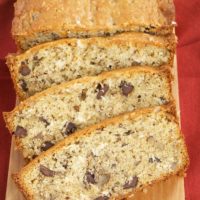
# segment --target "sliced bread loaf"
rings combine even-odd
[[[176,118],[163,108],[158,107],[153,109],[140,110],[136,112],[124,115],[111,119],[105,121],[97,125],[87,128],[72,135],[44,153],[26,166],[16,175],[13,176],[15,181],[27,199],[32,200],[48,200],[52,199],[57,200],[65,199],[74,200],[97,200],[120,199],[125,199],[132,196],[136,190],[140,190],[148,185],[168,178],[173,175],[178,174],[182,176],[188,165],[188,156],[184,141]]]
[[[77,130],[105,119],[119,114],[141,108],[158,105],[166,104],[173,100],[171,92],[171,77],[168,70],[158,70],[148,67],[138,67],[133,68],[123,69],[105,73],[96,77],[88,77],[76,80],[53,87],[36,95],[31,97],[18,105],[12,112],[4,114],[7,125],[11,133],[14,132],[16,140],[17,146],[22,150],[24,157],[31,159],[35,156],[46,150],[65,137],[71,134]]]
[[[17,55],[12,55],[8,56],[7,61],[14,83],[17,92],[20,98],[23,99],[28,97],[53,85],[85,76],[90,75],[96,75],[104,71],[108,71],[123,67],[128,67],[136,65],[148,65],[157,67],[164,64],[172,64],[175,46],[175,39],[173,35],[166,37],[151,36],[147,34],[131,33],[127,34],[121,34],[117,36],[103,38],[101,37],[85,39],[68,39],[56,41],[41,45],[31,49],[23,54]]]
[[[24,50],[44,42],[55,40],[60,38],[75,37],[106,36],[122,32],[137,31],[158,34],[167,34],[172,33],[172,30],[175,24],[174,19],[175,17],[173,0],[105,0],[100,0],[96,1],[92,0],[55,0],[51,1],[47,0],[36,0],[32,1],[28,0],[18,0],[15,4],[15,15],[12,28],[12,34],[19,47]]]

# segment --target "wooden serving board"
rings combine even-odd
[[[185,200],[184,182],[184,178],[175,176],[176,177],[171,177],[170,179],[153,185],[148,187],[142,192],[138,192],[138,193],[134,195],[134,198],[130,198],[128,199],[145,200]],[[8,174],[7,187],[6,196],[6,200],[24,200],[24,199],[12,180],[11,175],[14,173],[18,172],[20,169],[25,163],[21,155],[15,148],[14,140],[12,139],[11,149],[10,156],[10,161]],[[176,100],[176,104],[178,113],[178,116],[180,116],[179,107],[179,100],[178,85],[177,64],[176,57],[174,60],[174,67],[172,73],[174,74],[173,91],[174,96]]]

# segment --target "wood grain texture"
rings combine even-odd
[[[154,185],[150,186],[141,192],[136,193],[133,197],[130,197],[129,200],[133,199],[134,200],[185,200],[184,182],[184,178],[182,177],[178,177],[174,176],[176,177],[172,177],[168,180],[158,183]],[[10,162],[8,174],[7,189],[6,196],[6,200],[24,200],[24,199],[12,180],[11,175],[13,173],[17,172],[25,163],[20,153],[15,149],[14,140],[13,138],[12,141],[10,157]],[[178,84],[177,65],[176,57],[174,60],[174,65],[172,73],[174,74],[173,89],[173,93],[176,100],[176,104],[178,113],[178,116],[180,116],[179,107]]]

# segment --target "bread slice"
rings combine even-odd
[[[56,0],[52,1],[46,0],[36,0],[32,1],[28,0],[18,0],[15,4],[15,15],[12,26],[12,34],[18,46],[23,50],[25,50],[38,44],[62,38],[76,37],[107,36],[123,32],[145,32],[155,34],[167,34],[171,33],[175,24],[174,20],[175,16],[173,0],[105,0],[100,0],[96,1],[92,0]]]
[[[178,174],[182,176],[188,165],[188,156],[184,141],[176,118],[172,115],[163,107],[156,107],[158,108],[140,110],[135,112],[107,120],[99,124],[78,132],[70,136],[34,160],[21,170],[18,174],[13,176],[15,181],[27,199],[32,200],[47,200],[51,199],[58,200],[62,199],[79,200],[77,199],[92,200],[125,199],[133,195],[135,191],[139,190],[150,184],[166,179],[173,175]]]
[[[117,36],[104,38],[101,37],[85,39],[69,39],[61,40],[37,46],[22,54],[18,55],[12,55],[8,56],[7,61],[14,83],[17,92],[20,98],[24,99],[53,85],[68,81],[88,75],[96,75],[104,71],[108,71],[123,67],[128,67],[136,65],[148,65],[156,67],[165,64],[172,64],[175,47],[175,40],[174,35],[166,37],[151,36],[147,34],[133,33],[126,34],[121,34]]]
[[[18,105],[12,112],[4,114],[5,120],[11,133],[14,132],[18,148],[22,151],[24,157],[30,159],[38,155],[59,141],[71,134],[77,130],[96,123],[107,118],[126,112],[141,108],[158,105],[167,104],[173,100],[171,92],[171,76],[168,70],[158,70],[148,67],[138,67],[134,68],[123,69],[105,73],[96,77],[88,77],[76,80],[53,87],[43,92],[31,97]]]

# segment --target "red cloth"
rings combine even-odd
[[[177,20],[178,26],[176,31],[179,38],[179,42],[177,52],[178,57],[179,83],[181,113],[182,129],[185,136],[189,151],[191,163],[185,183],[186,191],[186,200],[199,200],[200,196],[199,187],[200,175],[199,171],[200,167],[200,160],[199,156],[200,152],[200,124],[198,121],[200,118],[200,47],[200,0],[175,0]],[[13,88],[8,71],[4,63],[4,56],[9,52],[14,52],[15,50],[14,44],[10,36],[11,21],[13,14],[13,0],[0,0],[0,111],[7,111],[12,109],[15,101],[15,97]],[[6,128],[1,115],[0,116],[0,153],[1,157],[0,174],[0,199],[4,199],[5,195],[7,175],[8,164],[10,144],[10,136]]]

